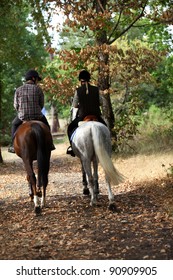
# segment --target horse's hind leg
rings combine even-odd
[[[82,167],[82,182],[84,187],[83,189],[83,193],[84,195],[88,195],[91,193],[89,191],[87,179],[85,170],[84,169],[82,162],[81,161]]]
[[[41,199],[41,208],[45,207],[46,203],[46,189],[48,182],[48,176],[45,176],[44,182],[43,185],[43,193]]]
[[[34,198],[35,211],[37,214],[40,210],[38,209],[40,208],[39,204],[39,200],[37,192],[36,183],[36,178],[34,172],[31,177],[30,175],[30,179],[32,182],[32,186]]]
[[[29,190],[29,195],[31,199],[32,202],[34,197],[33,194],[32,185],[30,181],[28,175],[27,177],[28,184]]]
[[[108,209],[112,211],[115,211],[116,210],[116,206],[114,200],[114,196],[111,189],[110,181],[107,177],[106,175],[106,180],[108,187],[108,194],[109,204]]]
[[[27,173],[27,179],[29,183],[32,187],[32,191],[31,191],[33,196],[35,208],[34,207],[36,214],[40,213],[39,199],[38,198],[36,184],[36,177],[34,173],[32,163],[29,161],[24,161],[24,163]]]
[[[34,198],[34,197],[32,185],[31,181],[29,176],[27,174],[27,178],[29,190],[29,195],[31,199],[32,202]],[[37,187],[36,192],[39,197],[43,196],[42,195],[40,187]],[[33,174],[34,180],[36,183],[36,178],[34,173]]]
[[[43,193],[41,199],[41,208],[45,207],[46,203],[46,199],[45,201],[46,195],[46,187],[43,187]]]
[[[37,186],[38,191],[39,189],[41,193],[41,187],[43,190],[40,197],[41,197],[41,208],[45,207],[46,201],[46,188],[48,184],[48,172],[45,171],[45,173],[41,173],[39,168],[38,171]]]
[[[92,174],[91,163],[90,161],[86,160],[83,161],[83,166],[87,176],[90,189],[91,197],[91,203],[90,201],[91,206],[95,205],[96,203],[96,195],[94,191],[94,182]]]
[[[99,189],[98,178],[98,163],[96,157],[94,157],[93,161],[93,165],[94,175],[93,173],[94,177],[94,191],[96,195],[96,197],[99,193]]]

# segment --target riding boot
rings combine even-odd
[[[51,150],[55,150],[56,148],[54,144],[55,143],[52,143]]]
[[[13,153],[15,153],[13,142],[12,140],[12,142],[8,148],[8,152]]]
[[[72,148],[71,144],[67,149],[66,154],[68,154],[72,156],[73,157],[75,157],[75,155],[72,149]]]
[[[17,129],[22,123],[22,121],[17,117],[16,116],[12,123],[11,135],[12,139],[10,144],[8,148],[8,152],[13,153],[15,153],[14,146],[14,140],[15,134],[17,130]]]
[[[12,136],[12,140],[8,148],[8,152],[13,153],[15,153],[14,146],[14,136]]]

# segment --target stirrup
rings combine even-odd
[[[8,152],[13,153],[15,153],[14,147],[13,146],[9,146],[11,147],[8,147]]]

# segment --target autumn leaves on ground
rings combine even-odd
[[[56,151],[52,151],[51,164],[49,176],[49,184],[47,188],[47,206],[39,216],[34,215],[33,204],[29,201],[26,177],[22,162],[16,155],[9,154],[3,149],[4,164],[0,166],[0,253],[1,259],[7,259],[11,260],[18,259],[60,259],[64,260],[71,259],[91,260],[96,259],[173,259],[173,181],[171,176],[167,176],[173,159],[173,153],[145,156],[136,156],[125,159],[120,158],[114,159],[115,167],[126,176],[126,182],[116,187],[112,186],[118,212],[111,212],[107,209],[108,203],[107,191],[102,168],[99,167],[100,194],[97,208],[89,206],[90,198],[82,194],[81,172],[79,160],[66,155],[66,144],[57,144]]]

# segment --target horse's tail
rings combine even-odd
[[[106,175],[107,175],[108,179],[112,184],[116,185],[123,182],[125,177],[114,167],[112,160],[106,147],[106,141],[105,136],[100,128],[100,126],[98,126],[93,123],[92,127],[92,131],[93,141],[95,152],[97,156],[100,163],[104,170]],[[110,142],[110,148],[111,146],[111,140]]]
[[[50,154],[49,147],[46,146],[46,140],[44,131],[42,127],[37,123],[33,123],[32,125],[32,129],[34,132],[36,138],[37,146],[37,156],[38,174],[38,185],[41,186],[47,186],[48,182],[48,175],[50,164]]]

